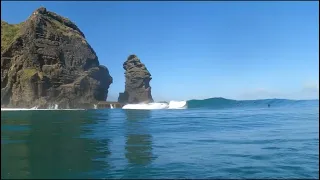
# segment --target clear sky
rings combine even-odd
[[[319,2],[215,2],[210,2],[1,2],[1,19],[11,23],[18,23],[27,19],[35,9],[41,6],[68,18],[75,22],[85,35],[89,43],[97,53],[100,63],[107,66],[114,80],[109,90],[110,100],[117,99],[118,93],[124,91],[124,72],[122,65],[130,53],[136,54],[147,67],[153,78],[151,82],[153,96],[156,101],[198,99],[213,97],[222,97],[236,99],[284,98],[299,99],[319,99]]]

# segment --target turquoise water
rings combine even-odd
[[[266,100],[255,102],[233,102],[228,105],[218,105],[217,100],[210,100],[215,101],[202,106],[193,101],[187,102],[191,109],[177,110],[129,110],[115,109],[76,111],[37,111],[1,112],[1,178],[7,178],[319,178],[319,108],[318,101],[302,101]],[[271,103],[271,108],[266,107],[266,103]]]

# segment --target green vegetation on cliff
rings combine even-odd
[[[48,11],[44,7],[40,7],[33,12],[23,23],[13,25],[3,21],[1,23],[1,107],[11,107],[28,108],[38,106],[42,108],[46,108],[52,104],[57,104],[62,108],[92,108],[92,103],[107,100],[108,88],[112,82],[112,78],[109,73],[108,69],[99,65],[98,57],[96,56],[95,52],[86,41],[84,35],[78,27],[68,19],[52,12]],[[89,75],[87,71],[94,71]],[[81,83],[77,84],[80,78]]]
[[[9,24],[6,22],[1,20],[1,52],[9,46],[19,34],[20,28],[23,23],[17,24]]]
[[[38,72],[37,69],[33,68],[28,68],[24,69],[21,71],[21,75],[23,80],[28,80],[29,79]]]
[[[50,21],[55,29],[59,32],[63,34],[65,36],[72,36],[77,37],[81,39],[83,43],[87,43],[86,42],[84,38],[80,33],[81,32],[77,32],[77,31],[72,29],[71,27],[67,26],[61,22],[55,19],[51,18],[50,17]]]

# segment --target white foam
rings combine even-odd
[[[48,109],[58,109],[58,104],[53,104],[55,105],[48,106]]]
[[[19,108],[1,108],[1,111],[22,111],[29,110],[33,110],[33,109]]]
[[[169,109],[186,109],[187,107],[187,102],[185,101],[170,101],[169,104]]]
[[[144,109],[148,110],[155,109],[183,109],[187,108],[187,102],[185,101],[170,101],[169,104],[165,103],[157,103],[139,104],[128,104],[122,107],[122,109]]]
[[[139,109],[143,110],[144,109],[148,110],[157,109],[186,109],[187,107],[187,102],[185,101],[170,101],[168,105],[168,103],[157,103],[139,104],[128,104],[122,107],[122,109]],[[48,109],[38,109],[38,107],[36,106],[32,108],[28,109],[29,108],[1,108],[1,111],[31,111],[50,110],[86,110],[84,109],[58,109],[58,105],[56,103],[55,105],[49,106]],[[112,109],[115,107],[111,104],[110,103],[110,108]],[[97,107],[96,103],[95,105],[94,103],[94,109],[98,108]]]
[[[38,106],[34,106],[36,107],[32,107],[31,109],[38,109]]]
[[[29,109],[27,108],[1,108],[1,111],[33,111],[37,110],[35,111],[46,110],[69,110],[67,111],[76,110],[86,110],[84,109],[68,109],[70,108],[64,109],[60,109],[58,108],[58,104],[55,104],[50,106],[46,109],[38,109],[38,106],[35,106]]]

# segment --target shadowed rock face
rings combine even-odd
[[[112,79],[107,68],[100,65],[97,57],[94,51],[86,41],[84,35],[76,25],[69,20],[52,12],[47,11],[45,8],[39,8],[23,23],[16,25],[10,25],[5,22],[1,21],[1,107],[24,107],[29,108],[34,106],[47,107],[53,104],[57,104],[62,108],[75,108],[98,101],[105,101],[107,97],[109,85],[112,83]]]
[[[123,67],[125,70],[125,91],[124,93],[120,93],[118,100],[121,103],[146,103],[153,102],[153,99],[151,93],[151,89],[150,85],[151,75],[147,69],[144,64],[141,63],[139,58],[135,55],[131,55],[126,59],[128,60],[124,62]]]

